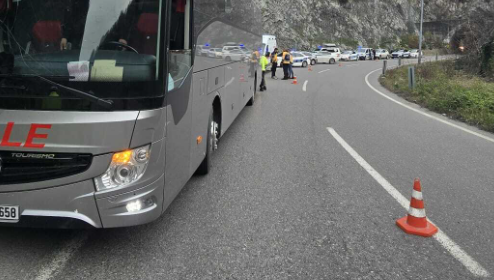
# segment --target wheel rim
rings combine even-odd
[[[214,151],[218,149],[218,123],[214,121],[211,121],[211,125],[210,129],[211,137],[210,136],[211,142],[211,147],[212,151]]]

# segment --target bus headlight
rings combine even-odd
[[[101,191],[128,185],[140,179],[144,174],[148,166],[150,155],[150,145],[117,153],[113,155],[111,164],[107,170],[102,176],[95,178],[95,183],[97,191]]]

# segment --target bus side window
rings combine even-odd
[[[190,0],[172,0],[171,23],[170,27],[169,60],[169,83],[168,90],[170,91],[180,86],[192,66],[192,56],[190,40],[190,33],[191,29],[190,22]]]

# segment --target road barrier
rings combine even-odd
[[[435,226],[427,220],[425,211],[425,207],[423,199],[421,184],[419,179],[415,179],[414,184],[411,201],[410,202],[410,207],[408,211],[408,215],[396,221],[397,226],[399,227],[408,234],[411,234],[426,237],[430,237],[437,233],[438,231],[437,227]]]
[[[383,63],[383,69],[382,74],[385,75],[387,70],[387,60],[384,60]]]

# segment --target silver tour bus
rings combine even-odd
[[[229,41],[256,51],[263,41],[254,16],[260,12],[249,1],[207,0],[6,0],[0,7],[0,226],[96,227],[105,228],[132,226],[150,222],[161,216],[193,174],[206,174],[210,170],[212,153],[218,148],[218,142],[245,106],[253,104],[257,82],[257,64],[253,55],[237,61],[228,61],[218,56],[213,57],[201,56],[194,46],[221,48]]]

